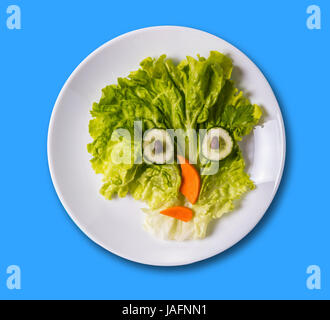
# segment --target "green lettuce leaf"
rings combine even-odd
[[[130,186],[130,191],[135,199],[145,201],[152,210],[157,209],[179,198],[179,191],[181,184],[181,174],[178,166],[173,164],[174,165],[151,165],[143,169],[141,174]]]
[[[220,167],[217,173],[213,175],[208,175],[202,176],[202,186],[198,202],[193,206],[196,216],[203,220],[206,216],[216,220],[225,214],[234,210],[235,206],[235,201],[241,198],[247,192],[255,189],[255,185],[251,180],[249,176],[245,171],[245,162],[241,152],[237,145],[232,154],[224,160],[220,162]],[[204,237],[206,230],[201,229],[197,237]]]
[[[262,114],[261,108],[257,104],[252,105],[249,100],[249,99],[244,96],[243,92],[236,89],[233,81],[227,81],[221,92],[215,105],[210,112],[208,121],[205,123],[208,129],[210,128],[219,126],[224,128],[231,133],[236,141],[241,141],[243,137],[251,133],[254,127],[258,124]]]
[[[183,60],[177,67],[171,60],[166,60],[166,67],[176,87],[180,89],[181,93],[184,97],[185,105],[185,115],[184,128],[188,129],[191,128],[196,129],[198,124],[205,122],[208,118],[209,110],[214,106],[223,87],[228,79],[230,79],[233,67],[231,59],[224,55],[215,51],[211,51],[209,58],[207,59],[201,57],[197,60],[191,57],[187,57],[187,60]]]

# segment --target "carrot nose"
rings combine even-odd
[[[189,164],[188,160],[187,160],[183,157],[179,155],[178,154],[178,159],[180,163],[181,167],[182,177],[182,183],[180,188],[180,192],[188,199],[190,203],[195,204],[197,201],[200,193],[201,181],[199,173],[193,165]]]

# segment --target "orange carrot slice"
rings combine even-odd
[[[193,217],[193,212],[190,208],[184,207],[174,207],[167,209],[160,212],[162,214],[185,222],[189,222]]]
[[[198,199],[200,191],[201,183],[200,175],[199,174],[195,167],[188,162],[184,157],[180,156],[178,156],[179,161],[181,165],[182,177],[182,182],[181,186],[180,191],[192,204],[196,203]]]

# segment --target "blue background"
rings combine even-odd
[[[319,299],[330,298],[329,284],[330,260],[330,217],[327,202],[329,198],[329,122],[330,116],[329,93],[329,18],[330,4],[329,0],[263,1],[164,1],[99,1],[36,1],[2,0],[0,4],[0,64],[1,148],[0,167],[1,175],[0,192],[1,198],[0,221],[0,298],[11,299],[284,299]],[[190,266],[170,268],[149,267],[126,261],[107,252],[90,241],[74,224],[64,210],[53,188],[48,169],[46,147],[48,125],[55,101],[64,83],[74,69],[86,56],[108,40],[132,30],[155,25],[179,25],[193,27],[210,32],[230,42],[248,55],[261,69],[269,80],[279,100],[286,125],[288,141],[287,164],[282,184],[274,202],[264,219],[246,239],[224,254]],[[7,30],[6,25],[6,8],[11,4],[20,5],[22,12],[22,30]],[[311,291],[306,288],[307,266],[318,264],[322,271],[322,291]],[[20,266],[22,271],[22,291],[11,291],[6,288],[7,267],[14,264]],[[306,26],[307,6],[318,4],[322,11],[322,30],[308,30]]]

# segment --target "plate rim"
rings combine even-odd
[[[166,267],[172,267],[183,266],[204,261],[225,252],[238,244],[251,233],[264,217],[273,202],[276,195],[281,184],[285,168],[287,153],[287,140],[284,120],[278,100],[268,80],[262,71],[241,49],[220,37],[200,29],[183,26],[169,25],[155,26],[137,29],[118,36],[106,42],[90,53],[87,57],[82,60],[66,80],[57,98],[51,113],[47,136],[47,152],[48,166],[53,186],[62,205],[68,215],[78,228],[92,241],[105,250],[123,259],[131,261],[140,264],[149,266]],[[93,57],[106,48],[121,40],[134,34],[142,33],[148,31],[161,31],[167,29],[197,31],[211,37],[219,39],[231,47],[235,48],[259,70],[263,80],[267,83],[277,102],[273,107],[277,109],[277,113],[279,117],[280,131],[283,144],[282,147],[282,155],[279,173],[275,180],[276,181],[270,201],[265,208],[264,212],[255,224],[244,233],[240,240],[222,250],[216,250],[216,252],[211,254],[207,254],[203,257],[198,259],[194,258],[188,259],[184,263],[180,262],[174,263],[153,263],[145,261],[140,261],[120,253],[115,249],[106,247],[101,241],[96,240],[94,236],[80,223],[73,213],[70,212],[69,207],[59,186],[54,172],[52,151],[51,146],[52,133],[58,108],[63,97],[69,86],[82,67],[86,65]]]

